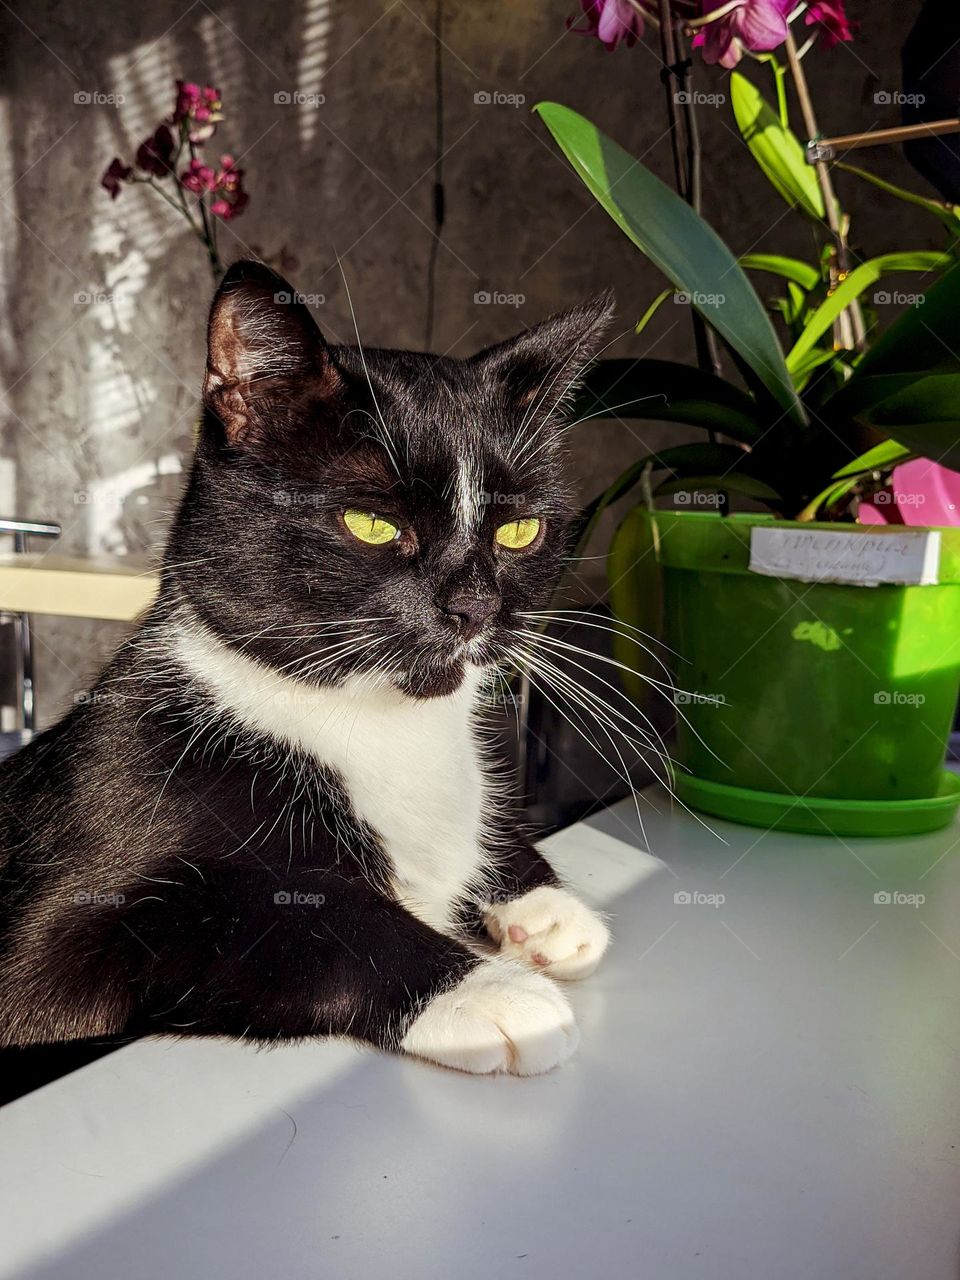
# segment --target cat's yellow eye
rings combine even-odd
[[[521,550],[531,545],[536,539],[540,531],[541,521],[533,516],[501,524],[497,529],[495,535],[496,542],[501,546],[511,550]]]
[[[397,539],[400,535],[400,530],[396,524],[371,512],[366,512],[355,509],[348,509],[343,514],[344,523],[353,535],[361,541],[371,545],[385,545]]]

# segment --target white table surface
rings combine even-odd
[[[265,1051],[225,1042],[145,1040],[0,1109],[0,1276],[105,1280],[221,1279],[471,1280],[475,1277],[639,1277],[649,1280],[956,1280],[960,1213],[960,828],[901,842],[847,841],[769,834],[714,821],[712,833],[652,793],[643,804],[650,855],[637,850],[637,820],[626,803],[549,841],[554,859],[589,898],[612,912],[616,943],[599,974],[572,990],[584,1038],[578,1057],[558,1071],[536,1079],[473,1078],[332,1041]],[[925,895],[922,905],[874,903],[876,892]],[[721,905],[674,901],[683,893],[726,896]]]

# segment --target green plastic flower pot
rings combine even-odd
[[[751,531],[759,526],[877,535],[876,527],[824,524],[789,525],[766,516],[636,510],[620,526],[610,554],[611,605],[618,618],[649,633],[656,629],[672,653],[664,654],[675,676],[677,709],[676,788],[682,801],[702,811],[749,824],[822,834],[877,836],[915,834],[948,825],[960,804],[960,780],[944,770],[945,747],[960,690],[960,528],[941,529],[936,584],[871,586],[767,576],[750,569]],[[627,666],[638,667],[639,646],[623,639],[616,655]],[[644,656],[646,673],[662,676]],[[641,697],[639,680],[630,691]]]

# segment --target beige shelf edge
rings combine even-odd
[[[0,555],[0,610],[121,621],[131,621],[149,607],[156,595],[159,579],[157,574],[136,563],[102,557],[74,557],[34,554]]]

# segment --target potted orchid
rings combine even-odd
[[[535,108],[579,177],[621,230],[665,274],[667,286],[638,319],[637,332],[671,295],[689,302],[695,323],[696,366],[647,359],[600,361],[588,380],[577,417],[635,417],[701,428],[707,438],[640,457],[584,513],[587,533],[603,509],[634,490],[642,501],[620,524],[609,552],[610,601],[623,627],[616,659],[637,699],[642,697],[636,635],[657,629],[678,659],[677,791],[687,803],[723,817],[793,830],[845,834],[897,834],[931,829],[950,821],[960,801],[958,781],[943,770],[944,747],[960,688],[960,528],[921,525],[926,488],[956,493],[945,467],[960,467],[960,224],[954,206],[906,191],[824,152],[802,63],[811,52],[855,37],[840,0],[806,5],[773,0],[583,0],[583,14],[570,24],[615,49],[657,32],[666,73],[676,192],[584,117],[555,102]],[[733,121],[773,193],[812,229],[817,247],[810,261],[771,253],[737,257],[703,218],[690,50],[729,70]],[[833,186],[838,170],[920,208],[943,227],[943,248],[862,257],[850,245],[850,223]],[[869,303],[884,275],[906,272],[919,279],[912,304],[882,333]],[[777,280],[779,291],[764,305],[750,277]],[[925,487],[903,503],[903,479],[919,470]],[[812,149],[791,128],[794,112]],[[727,501],[753,509],[729,514]]]

